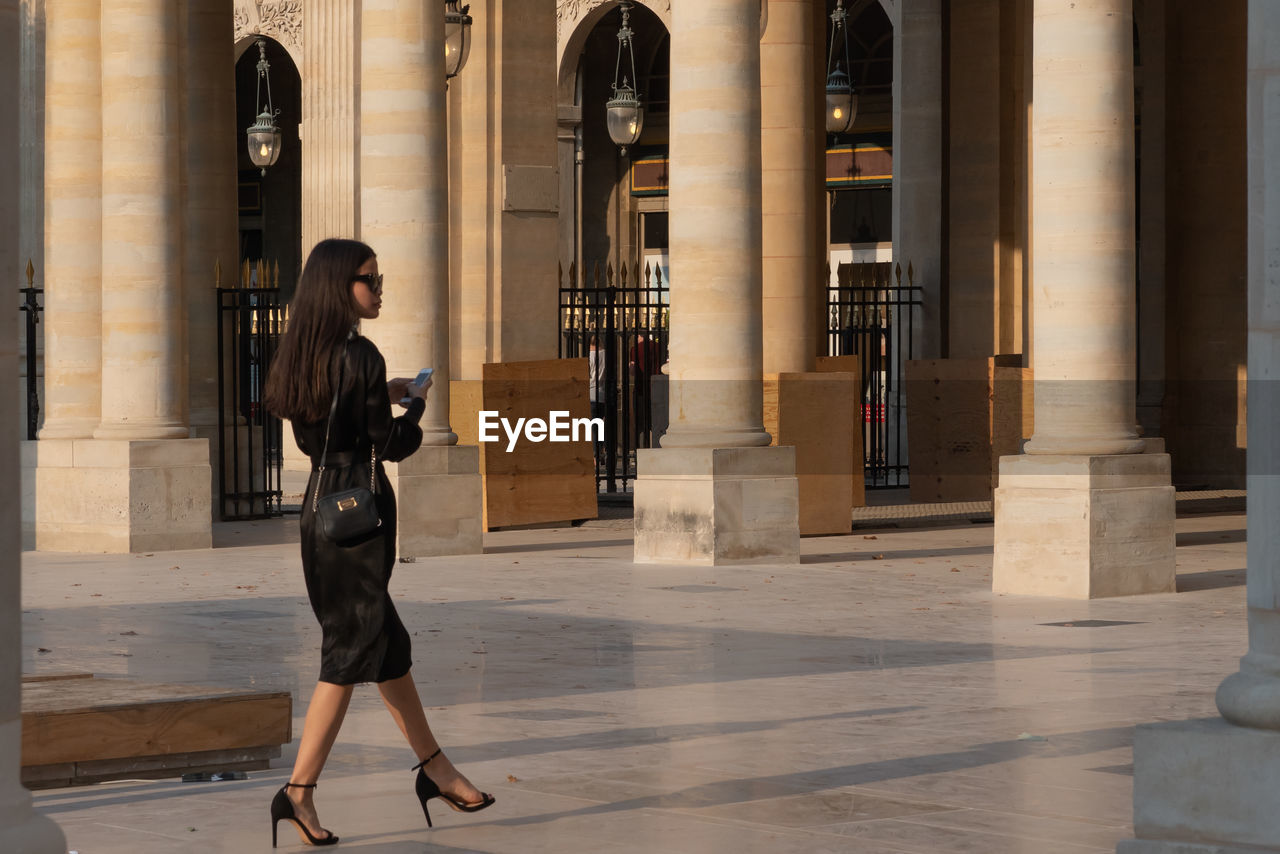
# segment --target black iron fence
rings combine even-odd
[[[560,328],[559,357],[564,358],[589,358],[593,375],[592,416],[604,419],[606,439],[595,448],[595,469],[598,490],[609,493],[628,492],[636,472],[635,449],[655,447],[666,426],[665,387],[660,370],[668,357],[669,290],[658,267],[623,264],[619,270],[597,264],[590,274],[571,265],[567,277],[561,268],[559,296]]]
[[[834,356],[858,355],[861,374],[866,486],[871,489],[908,486],[906,405],[904,379],[906,361],[916,356],[917,342],[912,331],[918,326],[922,289],[914,283],[914,269],[908,264],[904,285],[902,265],[891,262],[839,264],[834,282],[828,285],[828,354]]]
[[[34,285],[34,264],[29,260],[26,269],[27,286],[18,290],[23,296],[23,301],[18,308],[25,314],[25,366],[27,431],[26,438],[34,441],[37,437],[40,410],[39,395],[39,369],[37,350],[40,316],[44,309],[42,303],[44,289]]]
[[[227,521],[263,518],[282,515],[283,424],[262,407],[262,393],[267,371],[288,317],[277,287],[217,288],[218,334],[219,453],[218,476],[220,518]],[[242,282],[269,282],[260,264],[255,280],[242,273]]]

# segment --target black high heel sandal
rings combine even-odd
[[[442,753],[442,749],[438,749],[432,754],[412,769],[419,772],[415,782],[415,791],[421,803],[428,826],[432,827],[432,821],[428,810],[427,801],[433,798],[440,798],[457,812],[473,813],[484,809],[495,803],[495,799],[492,795],[482,792],[482,799],[479,803],[470,804],[456,800],[451,796],[442,792],[438,785],[425,773],[425,766]]]
[[[291,782],[285,784],[274,797],[270,807],[272,823],[272,848],[277,846],[277,826],[279,821],[284,820],[292,822],[306,842],[314,846],[326,846],[336,844],[340,839],[330,831],[325,830],[328,836],[321,838],[314,837],[297,816],[293,802],[289,798],[286,792],[287,788],[295,788],[312,789],[316,788],[316,784],[296,784]]]

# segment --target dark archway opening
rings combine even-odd
[[[266,48],[273,104],[279,112],[277,122],[282,134],[281,153],[276,164],[268,168],[264,176],[249,158],[245,130],[257,119],[258,51],[252,41],[237,61],[236,72],[239,224],[241,269],[247,260],[250,266],[250,275],[257,285],[257,265],[260,260],[273,272],[278,264],[279,283],[284,301],[291,298],[300,272],[301,256],[301,150],[299,130],[301,115],[301,81],[299,72],[287,50],[277,42],[268,38]],[[266,86],[261,92],[265,104]]]

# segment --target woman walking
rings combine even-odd
[[[396,502],[381,463],[402,461],[418,449],[423,438],[419,425],[431,380],[419,387],[404,378],[387,381],[385,362],[373,343],[356,332],[358,321],[379,316],[383,281],[374,251],[362,242],[326,239],[314,248],[305,265],[291,309],[289,325],[271,367],[263,398],[274,415],[291,420],[298,447],[312,459],[312,471],[301,517],[301,554],[308,596],[322,630],[321,670],[308,710],[292,775],[271,803],[274,848],[278,821],[289,820],[310,845],[332,845],[339,837],[320,826],[312,793],[340,728],[355,684],[375,682],[388,709],[419,759],[415,788],[430,827],[427,800],[437,796],[456,809],[472,813],[493,804],[493,797],[476,789],[445,757],[430,728],[411,673],[410,639],[387,592],[396,556]],[[338,543],[323,536],[316,517],[317,500],[327,494],[373,484],[380,525],[371,534]],[[405,413],[393,418],[391,401],[409,400]]]

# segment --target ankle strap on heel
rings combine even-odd
[[[305,784],[300,784],[291,782],[285,783],[285,788],[291,788],[313,789],[317,788],[317,783]]]
[[[411,769],[411,771],[415,771],[422,769],[434,759],[442,753],[442,748],[439,748],[428,757],[420,762]]]

